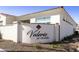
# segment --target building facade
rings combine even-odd
[[[0,29],[1,32],[4,39],[11,39],[12,36],[13,38],[12,40],[16,42],[31,43],[47,43],[55,41],[59,41],[63,39],[63,38],[71,35],[74,34],[77,24],[76,23],[72,18],[63,7],[59,7],[57,8],[47,10],[34,13],[20,16],[15,16],[4,14],[0,14],[1,18],[0,21],[0,25],[4,25],[5,27],[1,26]],[[12,31],[8,33],[8,29],[10,31],[11,29],[11,27],[14,32],[14,35],[12,32]],[[14,24],[15,25],[9,26],[7,28],[6,24],[7,25],[10,24]],[[14,21],[18,21],[17,24],[15,24],[14,23]],[[10,34],[11,34],[13,35],[9,35]],[[5,29],[7,30],[4,30]],[[8,34],[5,34],[6,33]]]

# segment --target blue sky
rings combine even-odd
[[[49,9],[59,7],[57,6],[0,6],[0,13],[5,13],[18,16],[22,15],[36,12]],[[76,22],[79,23],[79,6],[64,6],[65,10],[69,13]]]

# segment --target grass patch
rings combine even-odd
[[[43,48],[39,45],[35,44],[31,45],[34,47],[32,48],[41,49]]]
[[[49,45],[49,48],[63,48],[63,45],[61,44],[53,44]]]

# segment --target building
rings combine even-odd
[[[72,35],[74,32],[77,25],[77,24],[68,13],[64,8],[65,7],[57,7],[59,8],[55,8],[47,10],[34,13],[20,16],[17,18],[22,21],[27,21],[25,22],[29,21],[31,23],[43,23],[50,24],[54,24],[58,23],[60,26],[60,39],[62,39],[66,36]]]
[[[4,25],[13,24],[14,21],[16,21],[16,16],[7,14],[1,13],[0,14],[0,25]]]
[[[79,34],[79,25],[78,23],[75,31],[76,33],[74,34]]]
[[[63,7],[60,7],[56,8],[47,10],[34,13],[20,16],[16,16],[4,14],[0,14],[1,16],[0,23],[1,25],[5,25],[5,26],[6,27],[1,26],[0,29],[2,35],[4,39],[11,39],[16,42],[31,43],[47,43],[55,41],[59,41],[63,39],[63,38],[71,35],[74,34],[77,24],[67,12]],[[15,24],[14,23],[14,21],[20,21]],[[7,26],[6,25],[8,25],[9,24],[13,24],[15,25]],[[8,32],[9,30],[9,34]],[[14,30],[14,34],[13,32]]]

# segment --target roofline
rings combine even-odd
[[[35,12],[29,14],[21,15],[22,16],[34,14],[47,11],[56,9],[61,8],[65,8],[62,6],[54,8],[53,8],[41,11]],[[12,15],[4,13],[0,13],[0,14],[8,16],[13,16],[15,15]],[[19,15],[18,17],[20,17]],[[15,16],[15,17],[16,17],[17,16]]]
[[[16,17],[16,16],[4,13],[0,13],[1,14],[7,16],[12,16]]]
[[[41,11],[31,13],[19,16],[17,17],[25,16],[33,14],[39,13],[47,11],[56,9],[61,8],[65,9],[64,8],[63,6],[59,6],[59,7],[49,9]]]

